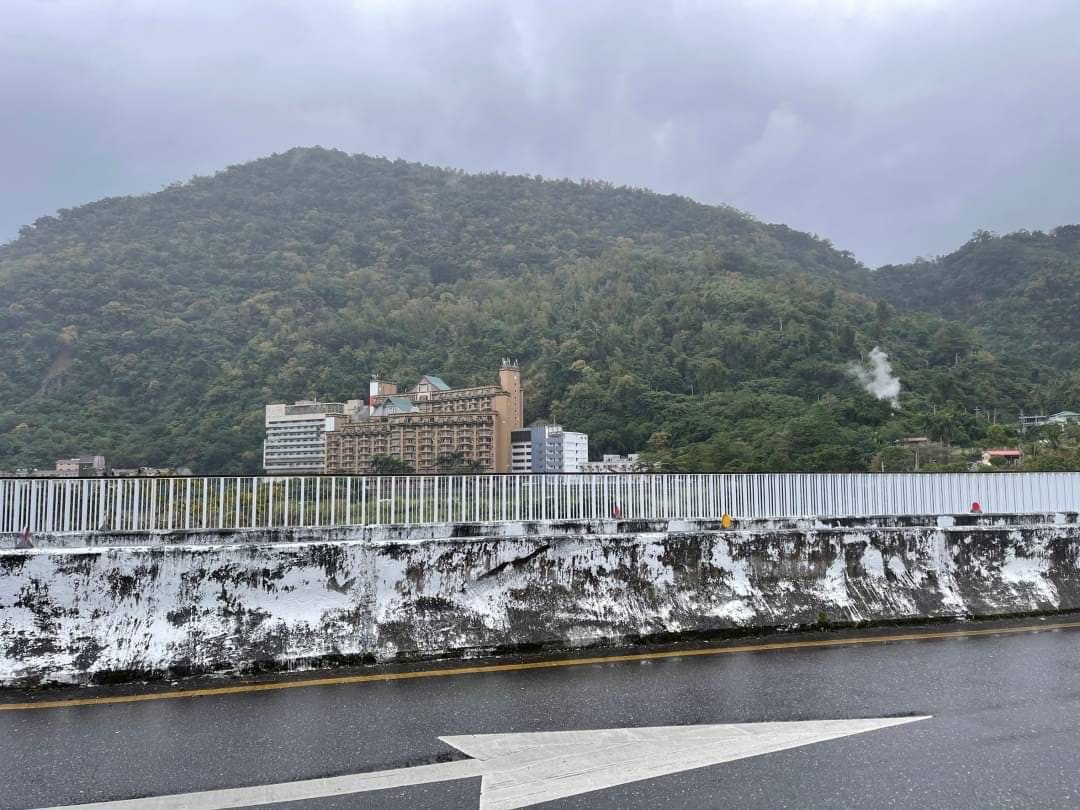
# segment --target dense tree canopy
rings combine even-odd
[[[1045,360],[1061,370],[1076,369],[1080,337],[1080,225],[1066,225],[1046,233],[1022,231],[999,237],[982,230],[955,252],[932,261],[921,261],[901,266],[887,266],[868,276],[867,291],[889,300],[901,310],[926,311],[983,329],[994,350]]]
[[[948,296],[910,293],[927,269],[889,269],[879,278],[824,240],[754,220],[736,210],[605,184],[459,172],[318,149],[296,149],[142,197],[109,199],[38,220],[0,253],[0,469],[50,464],[55,457],[94,450],[118,466],[184,464],[202,473],[256,471],[261,459],[262,404],[309,396],[340,400],[361,394],[372,372],[407,381],[435,372],[454,385],[492,382],[502,356],[521,360],[528,420],[546,418],[589,433],[593,454],[643,449],[671,470],[859,470],[882,462],[882,449],[914,431],[959,444],[983,441],[989,425],[975,410],[1011,419],[1023,408],[1080,405],[1080,378],[1051,369],[1007,328],[984,334],[982,319],[947,307]],[[903,386],[898,410],[864,392],[847,368],[876,345],[888,352]],[[1004,242],[992,238],[960,250],[961,255]],[[1029,238],[1057,244],[1069,231]],[[1080,327],[1080,316],[1072,312],[1067,334]]]

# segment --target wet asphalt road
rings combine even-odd
[[[321,687],[137,703],[0,712],[0,808],[28,808],[270,783],[409,766],[454,757],[439,735],[932,714],[929,720],[626,785],[548,804],[560,808],[795,808],[816,807],[1023,808],[1080,806],[1080,630],[777,651]],[[473,779],[275,806],[285,808],[476,808],[481,780]]]

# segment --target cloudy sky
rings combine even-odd
[[[141,193],[296,145],[324,146],[464,168],[576,178],[599,178],[736,206],[759,217],[823,235],[873,265],[948,252],[978,228],[1005,231],[1080,222],[1080,3],[1075,0],[663,0],[343,1],[5,0],[0,34],[0,242],[42,214],[109,195]]]

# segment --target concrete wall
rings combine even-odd
[[[1080,609],[1080,531],[1075,514],[755,522],[724,531],[714,523],[605,521],[582,524],[524,524],[192,534],[37,537],[35,550],[13,550],[14,537],[0,538],[0,683],[83,682],[109,675],[134,676],[444,655],[534,645],[586,645],[671,633],[716,633],[756,627],[790,627],[819,621],[874,621]]]

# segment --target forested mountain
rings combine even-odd
[[[870,275],[870,290],[902,309],[929,311],[982,328],[995,349],[1043,359],[1062,370],[1076,369],[1080,361],[1080,224],[1058,227],[1049,233],[1024,231],[997,237],[982,230],[957,251],[932,261],[885,267]]]
[[[259,469],[263,403],[309,396],[340,400],[361,393],[371,372],[409,381],[428,371],[455,385],[491,381],[501,356],[517,357],[522,363],[527,419],[551,419],[589,433],[593,454],[650,447],[671,469],[864,469],[902,434],[926,431],[954,443],[975,442],[987,432],[975,408],[1014,414],[1059,380],[1039,363],[1003,358],[1002,343],[967,324],[908,309],[896,268],[876,279],[850,256],[824,241],[781,226],[765,225],[735,210],[608,184],[460,172],[319,149],[296,149],[141,197],[109,199],[40,219],[0,252],[0,469],[50,464],[58,456],[94,450],[116,465],[185,464],[206,473]],[[877,345],[890,354],[902,385],[898,410],[864,392],[848,367]]]

